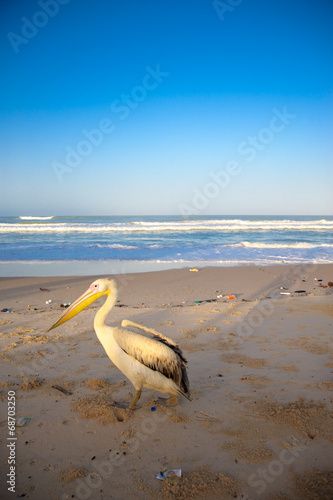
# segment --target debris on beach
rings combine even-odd
[[[240,482],[227,474],[210,470],[207,466],[205,466],[183,475],[180,480],[175,477],[168,478],[161,483],[160,490],[160,496],[167,499],[172,499],[217,498],[240,498],[240,491],[241,487]]]
[[[71,304],[72,303],[63,303],[59,305],[61,306],[60,307],[64,308],[68,308]]]
[[[207,299],[203,300],[197,300],[193,302],[196,304],[207,302],[216,302],[217,299]]]
[[[217,301],[217,299],[230,300],[236,299],[236,296],[232,294],[225,294],[227,295],[220,294],[222,295],[217,295],[216,299],[209,299],[197,300],[194,301],[194,304],[206,303],[215,302]],[[219,291],[215,292],[218,293],[218,292]]]
[[[2,312],[10,313],[13,311],[11,309],[5,308],[0,311]]]
[[[236,298],[235,295],[231,294],[226,294],[228,295],[218,295],[217,298],[221,298],[225,300],[231,300]]]
[[[67,395],[72,395],[73,393],[62,387],[57,385],[51,385],[51,387]]]
[[[47,288],[40,287],[40,290],[44,292],[49,292],[51,291]]]
[[[31,421],[31,418],[21,417],[20,417],[16,419],[15,424],[16,427],[22,427],[27,423]]]
[[[169,470],[166,468],[164,468],[156,477],[157,479],[162,480],[163,480],[170,477],[181,477],[181,469],[177,469]]]

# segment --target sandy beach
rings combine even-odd
[[[177,407],[169,408],[158,403],[163,394],[145,389],[134,413],[114,406],[112,401],[129,402],[135,393],[132,385],[107,357],[93,330],[93,318],[104,299],[100,299],[75,318],[51,332],[45,333],[63,311],[61,304],[71,303],[84,292],[95,278],[90,276],[70,277],[0,278],[1,311],[1,498],[50,499],[214,499],[333,499],[333,423],[332,419],[333,361],[332,335],[333,311],[333,288],[327,284],[333,281],[333,265],[280,265],[276,266],[206,267],[191,272],[189,268],[115,276],[119,291],[118,302],[108,318],[109,325],[120,325],[122,319],[129,319],[159,331],[177,342],[188,361],[188,372],[193,400],[180,399]],[[8,427],[9,396],[15,404],[16,428],[12,436]],[[181,476],[157,480],[157,474],[164,469],[181,469]]]

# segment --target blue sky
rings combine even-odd
[[[2,177],[0,197],[0,215],[66,215],[221,214],[332,215],[333,99],[332,33],[333,3],[328,0],[237,0],[213,1],[56,0],[22,1],[2,0],[0,28],[2,77],[0,82],[1,134],[0,156]]]

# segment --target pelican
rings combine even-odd
[[[107,299],[97,312],[94,319],[94,329],[109,358],[130,381],[136,390],[134,397],[129,406],[129,410],[134,410],[141,395],[142,388],[153,389],[171,396],[167,401],[168,406],[172,406],[178,403],[177,396],[181,395],[191,400],[186,367],[187,361],[184,357],[179,346],[167,337],[153,330],[128,320],[122,320],[122,327],[129,326],[137,328],[152,334],[153,339],[125,328],[112,327],[105,324],[105,319],[117,301],[117,286],[115,280],[111,278],[95,280],[86,291],[73,303],[47,331],[51,330],[61,325],[82,311],[99,298],[106,295]]]

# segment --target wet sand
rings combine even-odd
[[[332,441],[333,350],[332,346],[333,288],[326,285],[333,280],[333,265],[283,266],[263,267],[204,268],[191,272],[189,268],[146,273],[118,275],[119,300],[109,317],[109,325],[119,325],[122,319],[130,319],[159,331],[177,342],[188,360],[188,370],[193,401],[182,399],[177,407],[169,408],[159,404],[160,393],[144,389],[136,410],[132,412],[113,406],[113,401],[129,402],[135,393],[132,385],[107,357],[93,330],[93,318],[103,299],[57,329],[46,334],[47,329],[62,313],[61,303],[72,302],[88,288],[94,277],[0,278],[1,308],[12,312],[0,312],[1,368],[1,430],[2,498],[50,499],[126,499],[130,498],[201,499],[312,499],[333,498]],[[8,394],[15,391],[16,417],[31,419],[15,429],[15,493],[8,491],[4,484],[10,471],[7,418]],[[163,469],[181,469],[182,476],[159,481],[155,476]],[[219,297],[234,294],[234,299]]]

